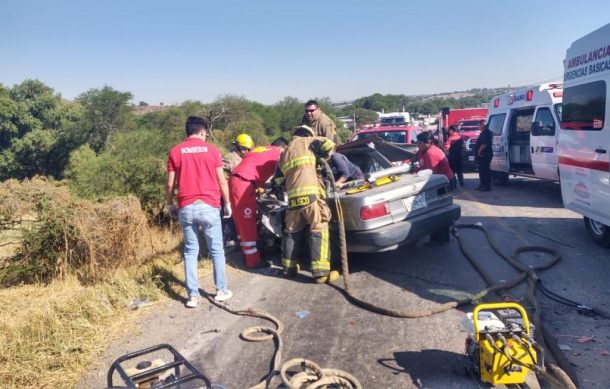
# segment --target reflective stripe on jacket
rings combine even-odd
[[[318,196],[325,199],[326,192],[318,175],[316,169],[316,157],[310,146],[314,141],[327,141],[327,139],[319,137],[296,137],[291,140],[288,146],[281,155],[278,165],[281,172],[285,178],[285,187],[288,197],[289,207],[295,208],[289,204],[298,205],[307,205],[303,202],[296,201],[301,197]],[[308,204],[312,201],[310,198],[306,203]]]

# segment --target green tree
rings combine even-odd
[[[60,94],[55,94],[53,90],[38,80],[26,80],[10,89],[0,86],[0,179],[15,178],[25,178],[37,175],[48,175],[59,177],[65,166],[70,149],[74,147],[70,141],[69,130],[78,119],[80,114],[79,106],[62,100]]]
[[[119,92],[108,86],[98,89],[91,89],[84,93],[78,96],[76,100],[82,104],[84,108],[84,113],[81,125],[84,141],[89,144],[92,149],[98,153],[104,149],[114,134],[119,131],[126,130],[126,126],[131,118],[131,110],[129,103],[133,96],[130,92]]]
[[[278,117],[278,124],[280,132],[285,134],[293,128],[301,123],[304,111],[303,102],[293,97],[285,97],[281,100],[272,106],[277,113]]]
[[[66,175],[70,188],[82,197],[97,199],[115,196],[132,194],[138,197],[144,209],[152,216],[158,215],[164,205],[164,182],[166,175],[167,153],[171,147],[184,138],[184,133],[178,133],[161,129],[153,130],[139,129],[134,131],[118,133],[109,141],[107,148],[98,154],[87,145],[83,145],[72,153]]]
[[[373,124],[378,120],[379,116],[376,112],[367,109],[361,108],[357,108],[352,112],[355,117],[357,127]]]

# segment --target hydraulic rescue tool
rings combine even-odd
[[[530,370],[538,371],[544,364],[543,350],[534,339],[533,332],[534,328],[530,322],[524,309],[517,303],[491,303],[478,305],[473,312],[467,314],[462,323],[467,330],[469,334],[465,344],[466,354],[471,364],[470,368],[477,374],[482,381],[493,385],[500,384],[523,384]]]

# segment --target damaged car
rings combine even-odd
[[[338,146],[336,151],[343,154],[365,173],[365,181],[350,183],[343,189],[337,191],[343,215],[346,235],[347,251],[355,253],[367,253],[393,250],[401,246],[417,242],[421,238],[429,235],[433,239],[448,239],[450,226],[460,217],[460,206],[454,203],[448,180],[444,175],[410,174],[410,165],[406,162],[414,157],[414,153],[373,136]],[[263,252],[279,247],[277,240],[281,238],[283,229],[283,218],[287,203],[271,192],[267,192],[258,199],[260,224],[264,227],[259,228],[259,243]],[[336,217],[334,194],[330,191],[327,202]],[[336,223],[331,222],[330,230],[339,228]]]

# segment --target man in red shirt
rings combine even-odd
[[[231,205],[234,210],[233,217],[240,240],[240,246],[245,258],[245,263],[248,268],[267,267],[270,263],[262,262],[257,247],[257,240],[258,236],[257,223],[256,189],[262,187],[274,173],[281,153],[288,143],[284,138],[278,138],[268,147],[258,147],[251,151],[233,170],[229,182]]]
[[[433,138],[431,132],[423,132],[417,135],[417,141],[418,151],[414,160],[419,163],[419,167],[414,171],[429,169],[435,174],[440,174],[445,175],[451,183],[455,178],[448,161],[444,153],[440,148],[433,144]]]
[[[196,307],[200,298],[197,272],[199,248],[198,234],[200,226],[203,231],[213,264],[217,292],[215,301],[225,301],[232,297],[232,292],[227,288],[225,274],[225,261],[220,213],[220,201],[221,193],[225,204],[229,204],[229,194],[220,153],[217,148],[206,142],[208,123],[200,117],[190,116],[186,122],[186,140],[172,148],[168,155],[168,176],[166,186],[166,202],[170,215],[175,216],[177,214],[184,237],[183,257],[185,269],[186,288],[189,296],[186,306],[192,308]],[[175,188],[178,187],[178,208],[174,205],[173,201]],[[223,217],[227,218],[231,216],[231,207],[227,206]]]

